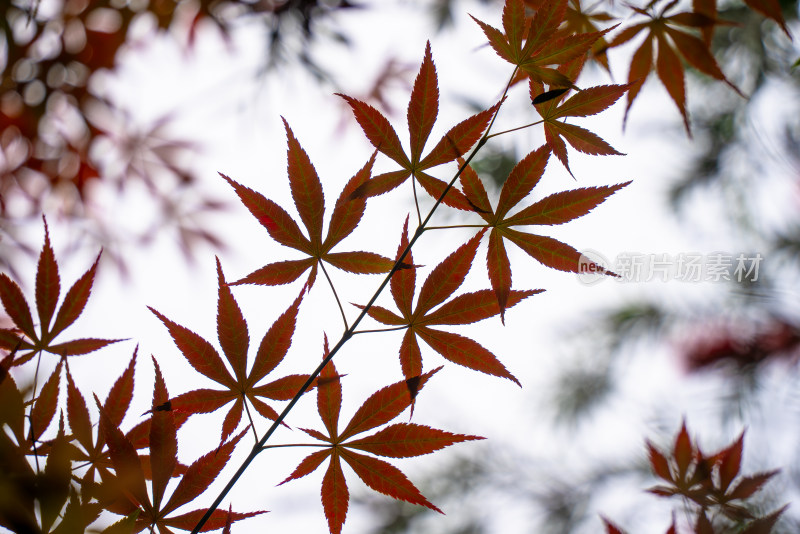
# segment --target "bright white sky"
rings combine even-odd
[[[217,345],[215,253],[219,254],[228,280],[239,278],[268,262],[297,257],[274,243],[216,174],[222,172],[285,206],[291,206],[286,170],[286,143],[280,116],[285,117],[315,165],[325,189],[328,214],[344,183],[368,159],[371,149],[353,120],[339,130],[345,110],[334,90],[360,96],[389,55],[409,64],[415,74],[429,37],[440,80],[440,115],[431,141],[467,115],[458,98],[469,97],[488,104],[500,93],[511,70],[487,48],[479,49],[484,36],[464,12],[459,14],[455,29],[435,35],[417,2],[372,3],[369,9],[340,18],[342,26],[355,43],[351,50],[327,44],[316,56],[343,85],[337,88],[314,83],[302,69],[288,69],[262,78],[256,75],[263,62],[263,28],[255,23],[236,29],[229,49],[212,27],[201,28],[196,48],[187,54],[171,37],[150,40],[124,56],[118,69],[106,77],[107,92],[143,127],[166,113],[173,113],[176,136],[199,141],[204,148],[191,164],[202,174],[203,186],[231,204],[229,212],[214,219],[230,251],[201,250],[194,269],[186,268],[170,236],[163,236],[155,247],[129,254],[132,276],[129,286],[111,269],[102,270],[88,309],[76,326],[77,334],[133,339],[71,364],[76,376],[93,383],[101,400],[126,365],[136,342],[140,343],[136,404],[125,421],[129,428],[149,405],[152,388],[151,353],[160,362],[171,394],[212,385],[185,363],[160,322],[145,307],[149,305]],[[510,249],[515,289],[545,287],[548,292],[528,299],[509,312],[504,330],[497,319],[461,330],[493,350],[525,387],[447,364],[419,398],[414,421],[450,431],[489,437],[490,442],[463,444],[427,458],[394,462],[414,480],[449,454],[491,450],[492,443],[529,454],[539,462],[579,465],[607,454],[616,459],[644,458],[643,440],[664,423],[671,434],[697,398],[696,386],[675,390],[681,372],[663,349],[629,372],[640,378],[626,382],[628,389],[615,396],[610,413],[573,435],[551,436],[547,406],[557,374],[568,353],[562,342],[571,325],[592,321],[592,310],[634,298],[639,292],[662,291],[663,283],[625,284],[609,281],[585,287],[573,275],[547,270],[519,251]],[[622,103],[600,116],[579,121],[628,157],[591,157],[569,150],[577,185],[553,158],[535,196],[573,187],[635,181],[587,217],[553,229],[550,235],[581,249],[594,249],[609,259],[625,251],[673,254],[727,249],[728,242],[683,237],[662,201],[669,177],[679,176],[687,142],[680,133],[663,135],[665,123],[678,126],[678,115],[660,87],[650,82],[634,107],[626,134],[620,131]],[[275,489],[310,448],[265,453],[227,499],[238,511],[269,509],[271,513],[239,524],[238,532],[272,531],[321,532],[326,526],[318,495],[323,471]],[[401,377],[396,355],[400,334],[357,336],[335,362],[345,378],[343,423],[371,392]],[[334,343],[341,331],[341,320],[322,277],[303,304],[294,345],[274,376],[311,371],[321,356],[323,330]],[[364,222],[339,250],[369,249],[393,257],[405,215],[413,210],[408,187],[370,202]],[[246,286],[233,290],[249,324],[252,348],[300,290],[299,283],[277,288]],[[180,456],[186,464],[216,445],[222,417],[200,416],[181,431]],[[431,267],[472,234],[459,230],[425,235],[414,262]],[[516,503],[493,503],[494,532],[529,533],[535,517]],[[364,303],[381,280],[376,276],[352,285],[344,273],[334,272],[344,302]],[[536,120],[519,87],[501,116],[498,130]],[[149,211],[147,203],[116,204],[111,195],[103,208],[122,224],[136,227]],[[599,510],[611,517],[635,497],[651,506],[654,500],[637,490],[632,494],[609,494]],[[313,397],[307,398],[287,420],[293,426],[318,427]],[[399,113],[391,119],[402,141],[406,141],[405,109],[410,91],[401,88],[393,96]],[[466,285],[471,290],[487,287],[484,243]],[[506,141],[526,152],[542,144],[541,131],[525,131]],[[668,298],[709,295],[706,285],[671,283]],[[674,421],[650,420],[653,405],[671,397],[676,406]],[[89,263],[62,260],[62,286],[68,287]],[[351,506],[344,532],[363,533],[370,523]],[[492,25],[499,26],[499,13],[475,1],[469,11]],[[584,86],[613,83],[597,71],[589,71]],[[276,442],[310,441],[302,433],[282,431]],[[663,533],[669,516],[662,507],[650,529]],[[622,82],[628,71],[622,61],[613,65],[615,81]],[[445,361],[430,352],[424,358],[427,370]],[[443,215],[437,224],[460,223],[463,217]],[[55,224],[51,230],[56,252],[63,241]],[[352,476],[351,494],[364,492]],[[379,159],[377,171],[388,169],[387,161]],[[420,269],[418,285],[430,270]],[[456,521],[457,512],[440,521]],[[737,435],[738,427],[720,441]]]

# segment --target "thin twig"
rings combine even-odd
[[[319,260],[319,265],[327,280],[335,298],[337,304],[343,320],[345,330],[349,329],[347,319],[340,300],[330,277],[326,270],[323,262]]]
[[[488,133],[494,123],[500,108],[499,105],[484,134],[448,184],[414,234],[407,245],[398,257],[391,269],[350,327],[344,332],[339,340],[305,382],[257,443],[193,529],[191,534],[198,534],[213,513],[248,468],[257,455],[265,448],[265,444],[302,396],[312,385],[324,368],[355,333],[357,327],[388,284],[393,274],[399,270],[405,258],[424,231],[425,226],[465,168],[487,141],[489,137]],[[518,69],[516,67],[507,84],[500,101],[501,106],[505,98]]]

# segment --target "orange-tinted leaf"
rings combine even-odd
[[[50,335],[54,337],[74,322],[80,315],[85,307],[90,295],[96,271],[100,257],[99,253],[94,263],[84,275],[79,279],[75,283],[68,291],[62,304],[56,316]]]
[[[497,29],[489,25],[470,15],[473,20],[480,26],[487,38],[490,45],[501,58],[513,64],[517,64],[518,55],[517,50],[510,46],[505,35]]]
[[[454,434],[426,426],[408,423],[398,423],[389,426],[370,436],[345,443],[348,448],[357,449],[377,455],[395,458],[412,457],[427,454],[459,442],[486,439],[478,436]]]
[[[429,502],[399,469],[382,460],[347,450],[341,450],[341,456],[365,484],[374,490],[397,499],[412,503],[421,505],[442,513],[438,508]]]
[[[228,387],[235,387],[236,382],[225,367],[222,360],[214,347],[204,339],[190,330],[168,319],[152,307],[148,307],[166,326],[176,345],[195,370],[206,376],[212,380]]]
[[[522,0],[506,0],[502,15],[502,24],[506,39],[513,50],[521,50],[523,40],[526,36],[525,31],[527,24],[525,13],[525,7]]]
[[[555,33],[565,17],[567,6],[567,0],[548,0],[541,3],[530,23],[525,45],[521,55],[524,58],[530,55],[533,51],[542,47]]]
[[[407,319],[402,318],[390,311],[380,306],[372,305],[367,312],[368,316],[383,324],[394,326],[398,326],[407,324]],[[363,310],[365,306],[355,305]]]
[[[577,117],[583,117],[596,114],[606,109],[615,103],[628,89],[630,84],[623,85],[609,85],[592,87],[579,91],[568,99],[562,104],[558,106],[557,111],[547,118],[557,118],[570,116]]]
[[[559,65],[564,64],[586,54],[595,42],[613,28],[600,31],[567,36],[552,40],[543,46],[541,50],[536,52],[534,56],[537,65]],[[523,64],[521,67],[527,72],[530,70],[529,65]],[[566,86],[575,88],[568,77]],[[547,82],[549,80],[545,79],[543,81]],[[554,85],[552,82],[548,85]]]
[[[481,231],[442,261],[430,274],[425,281],[420,291],[414,316],[421,316],[448,298],[454,291],[460,287],[469,271],[483,232]]]
[[[46,219],[44,223],[45,229],[45,242],[39,257],[36,278],[35,295],[38,314],[42,332],[49,332],[50,322],[56,307],[60,292],[60,280],[58,268],[50,241]]]
[[[7,314],[18,328],[27,336],[33,340],[37,340],[30,309],[18,285],[13,281],[4,273],[0,273],[0,298]],[[16,345],[16,339],[12,342]]]
[[[579,272],[581,254],[571,246],[549,237],[524,233],[511,229],[505,229],[505,234],[511,241],[536,260],[548,267],[567,272]],[[603,273],[602,268],[598,266]]]
[[[291,480],[298,479],[311,473],[319,467],[326,458],[331,455],[332,449],[324,449],[326,450],[317,451],[305,457],[294,471],[285,479],[279,485],[285,484]]]
[[[412,399],[405,380],[402,380],[379,390],[370,396],[359,408],[353,416],[345,429],[338,437],[343,440],[386,423],[396,417],[411,405]],[[417,390],[420,391],[429,378],[441,368],[437,368],[421,375]]]
[[[550,225],[561,224],[582,216],[588,213],[612,194],[631,183],[630,181],[612,186],[589,187],[560,192],[546,197],[527,207],[518,213],[506,219],[504,223],[510,226],[525,225]]]
[[[315,264],[316,260],[311,257],[300,260],[290,260],[272,263],[260,268],[230,285],[254,284],[259,285],[283,285],[295,281],[307,270]]]
[[[688,114],[685,105],[685,92],[684,73],[680,60],[663,36],[659,35],[658,42],[658,56],[656,62],[656,67],[658,75],[666,89],[678,108],[683,118],[684,124],[687,134],[691,135],[688,119]]]
[[[416,377],[420,375],[422,371],[422,358],[420,349],[417,340],[415,331],[409,328],[404,335],[399,352],[399,357],[403,374],[406,378]]]
[[[508,211],[525,198],[538,182],[542,175],[549,159],[549,151],[547,146],[542,146],[525,156],[512,170],[501,191],[496,211],[497,220],[504,218]]]
[[[30,417],[30,439],[37,442],[41,436],[51,423],[56,411],[59,394],[60,373],[63,365],[63,359],[58,364],[53,372],[43,385],[33,405]]]
[[[556,156],[561,162],[573,178],[574,177],[568,163],[568,156],[565,143],[563,139],[559,134],[559,130],[550,122],[545,122],[544,127],[545,137],[547,146]]]
[[[482,214],[492,214],[493,212],[487,193],[479,177],[472,167],[467,165],[464,169],[459,178],[461,182],[463,191],[469,202],[475,210]],[[464,159],[458,158],[459,166],[464,165]]]
[[[247,325],[240,309],[229,288],[226,283],[219,259],[216,257],[216,263],[218,279],[218,295],[217,328],[219,342],[223,352],[234,371],[235,377],[239,383],[243,383],[247,372],[247,353],[249,345],[249,335]]]
[[[425,327],[415,329],[418,336],[434,350],[452,362],[477,371],[511,380],[521,386],[519,382],[492,353],[473,340],[456,334]]]
[[[248,383],[253,386],[266,376],[283,360],[290,346],[295,329],[297,316],[300,304],[305,293],[303,289],[293,303],[273,324],[264,335],[258,349],[250,374]]]
[[[189,466],[162,511],[166,514],[192,501],[206,490],[219,474],[229,460],[233,450],[247,430],[243,431],[217,449],[213,450],[199,458]]]
[[[331,456],[331,461],[322,482],[321,496],[324,511],[331,534],[340,534],[341,530],[346,518],[349,502],[349,493],[339,459],[339,455],[335,454]]]
[[[397,135],[389,122],[378,110],[367,104],[343,94],[336,93],[341,97],[351,106],[357,121],[373,146],[406,169],[410,164]]]
[[[358,251],[358,252],[327,253],[323,259],[334,266],[345,271],[358,274],[369,274],[386,273],[390,271],[394,265],[394,261],[390,259],[375,253]]]
[[[237,183],[224,174],[219,173],[233,188],[245,206],[267,230],[271,237],[283,245],[303,251],[310,251],[310,244],[307,238],[303,235],[298,226],[288,213],[273,201],[266,199],[263,195]]]
[[[623,122],[623,127],[626,123],[629,111],[632,105],[647,77],[652,69],[653,57],[653,39],[647,38],[634,53],[632,57],[629,71],[628,80],[630,87],[628,91],[626,107]]]
[[[681,55],[696,69],[714,78],[725,82],[738,93],[743,96],[740,90],[725,77],[715,59],[704,42],[700,39],[694,36],[667,26],[665,29],[666,33],[671,37]]]
[[[438,115],[438,100],[439,94],[436,70],[432,58],[429,40],[426,45],[425,55],[414,85],[408,107],[407,116],[410,139],[410,158],[412,163],[418,163],[423,149]]]
[[[324,213],[324,196],[319,178],[307,154],[294,136],[287,122],[283,119],[287,137],[288,149],[288,173],[292,197],[301,219],[308,230],[312,243],[321,244]]]

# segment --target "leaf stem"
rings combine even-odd
[[[422,225],[422,219],[419,204],[416,185],[417,180],[415,175],[412,171],[411,179],[412,177],[412,187],[414,199],[416,210],[418,217],[418,224]]]
[[[489,225],[485,224],[466,224],[464,225],[442,226],[430,226],[425,228],[425,231],[438,230],[448,229],[465,228],[485,228]]]
[[[262,450],[273,448],[298,447],[320,447],[322,448],[331,446],[327,443],[296,443],[294,444],[285,444],[265,445],[261,447],[261,451]]]
[[[521,126],[507,130],[495,133],[487,137],[487,139],[495,137],[500,135],[509,133],[527,128],[537,125],[541,124],[546,121],[542,118],[541,120]]]
[[[258,454],[265,448],[265,444],[294,407],[302,396],[311,386],[325,367],[356,332],[356,328],[366,316],[368,311],[378,298],[389,283],[394,273],[398,271],[414,245],[424,232],[426,225],[432,217],[434,213],[465,168],[489,139],[489,132],[505,99],[518,68],[515,68],[504,90],[498,106],[486,130],[481,138],[445,188],[396,260],[393,266],[350,327],[346,329],[336,344],[312,373],[254,447],[208,509],[207,509],[190,534],[198,534],[213,513],[248,468]]]
[[[246,398],[243,398],[243,403],[250,423],[250,427],[252,428],[254,435],[256,443],[258,442],[258,436],[252,416],[249,407],[249,403],[248,403]]]
[[[38,385],[38,378],[42,354],[41,349],[38,352],[37,362],[34,377],[32,396],[28,417],[30,428],[30,435],[37,473],[41,473],[41,468],[40,468],[35,435],[32,414],[35,402],[37,400],[36,393]]]
[[[331,288],[336,301],[344,323],[345,330],[349,329],[347,319],[340,300],[330,277],[323,263],[320,259],[319,264]]]
[[[408,325],[400,326],[382,329],[370,329],[355,331],[354,330],[353,335],[359,334],[370,333],[375,333],[395,331],[406,329],[408,328]]]

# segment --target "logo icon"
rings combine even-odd
[[[578,262],[578,271],[577,275],[579,282],[585,285],[594,285],[598,283],[606,277],[605,272],[609,270],[608,261],[603,255],[596,251],[592,250],[587,250],[582,252]]]

